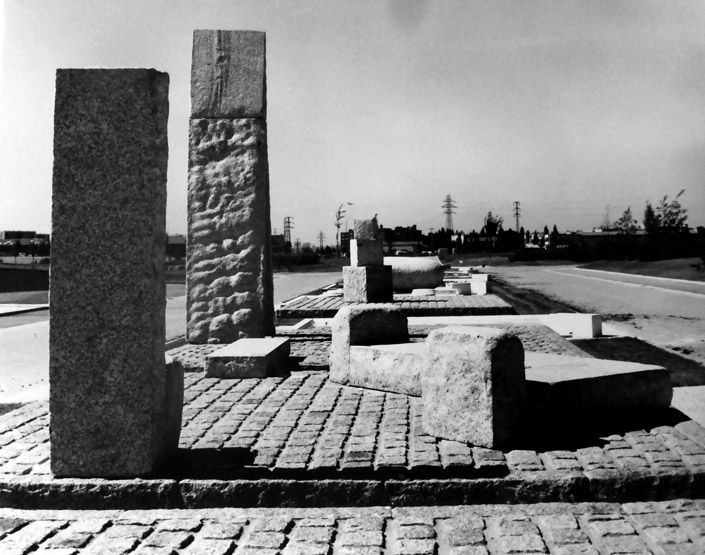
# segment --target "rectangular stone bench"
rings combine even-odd
[[[420,377],[423,371],[424,361],[425,343],[421,342],[365,346],[361,345],[354,345],[350,347],[350,353],[348,385],[419,396],[421,392]]]
[[[207,377],[232,378],[261,378],[281,375],[287,373],[289,366],[290,343],[289,339],[280,337],[268,337],[264,338],[243,338],[211,353],[205,357],[205,369]]]

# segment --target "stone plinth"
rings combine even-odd
[[[280,376],[288,372],[289,366],[290,343],[289,339],[280,337],[269,337],[265,338],[243,338],[206,356],[205,363],[206,376],[222,378],[263,378],[273,376]]]
[[[505,445],[512,439],[525,403],[526,389],[524,370],[524,354],[521,341],[515,336],[499,330],[487,328],[451,327],[432,331],[426,342],[427,354],[426,369],[421,378],[422,400],[422,422],[424,431],[433,436],[493,448]]]
[[[367,304],[346,306],[340,309],[335,316],[331,324],[330,379],[335,382],[344,384],[348,383],[350,362],[350,348],[354,345],[370,345],[408,343],[409,339],[407,320],[400,308],[382,304]]]
[[[420,378],[425,367],[425,344],[420,342],[383,345],[354,345],[350,347],[350,355],[348,385],[417,396],[421,395],[421,389]]]
[[[350,255],[352,267],[367,266],[379,266],[383,265],[384,257],[381,240],[365,241],[354,239],[350,239]]]
[[[165,364],[164,354],[166,173],[167,163],[168,74],[146,69],[92,70],[57,70],[54,141],[50,354],[51,469],[58,476],[89,477],[133,477],[151,473],[177,446],[183,378],[178,366]]]
[[[670,405],[673,393],[668,371],[659,366],[617,361],[536,353],[526,353],[526,374],[529,402],[532,409],[542,413],[556,414],[567,412],[577,412],[590,413],[594,411],[652,409],[666,408]]]
[[[345,302],[354,303],[372,303],[393,302],[392,276],[392,268],[389,266],[362,266],[358,267],[350,266],[343,266],[343,296]]]
[[[488,292],[488,281],[476,281],[472,280],[470,284],[471,289],[471,293],[475,295],[486,295]]]
[[[194,31],[193,51],[188,200],[188,225],[186,275],[187,297],[187,340],[191,343],[230,343],[240,338],[273,335],[273,287],[271,265],[271,236],[266,127],[265,38],[263,33],[244,31]]]

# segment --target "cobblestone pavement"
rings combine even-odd
[[[678,499],[666,502],[614,504],[556,504],[393,508],[388,507],[308,509],[244,509],[113,511],[42,511],[0,510],[0,552],[6,555],[22,554],[73,555],[134,553],[138,554],[271,555],[392,554],[470,555],[524,553],[584,554],[701,554],[705,552],[705,500]]]
[[[455,295],[431,296],[427,297],[395,294],[393,304],[400,307],[407,316],[469,315],[490,315],[515,314],[514,309],[498,296],[490,294],[486,295]],[[334,316],[344,303],[342,297],[330,295],[310,296],[306,295],[283,304],[276,306],[276,316],[281,319],[295,318],[328,317]]]

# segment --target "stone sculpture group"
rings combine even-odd
[[[149,475],[173,455],[178,446],[183,398],[183,367],[164,357],[165,274],[164,269],[167,147],[168,75],[150,69],[61,69],[57,71],[54,150],[50,361],[51,469],[56,476],[93,477],[131,477]],[[186,340],[190,343],[235,343],[207,357],[207,375],[222,377],[265,377],[281,371],[289,356],[288,340],[268,337],[274,334],[266,125],[265,34],[246,31],[194,31],[189,146]],[[406,317],[393,305],[392,266],[385,263],[376,220],[355,221],[350,266],[343,269],[345,306],[334,319],[330,357],[330,379],[340,383],[422,396],[425,432],[438,437],[493,447],[510,442],[527,395],[524,354],[520,340],[501,331],[483,328],[453,327],[432,331],[425,343],[410,342]],[[661,373],[656,372],[648,402],[660,406],[671,401]]]

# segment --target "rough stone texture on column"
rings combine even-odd
[[[392,276],[392,268],[389,266],[362,266],[358,267],[348,266],[343,266],[343,296],[345,302],[356,303],[380,303],[393,301]]]
[[[496,329],[464,327],[448,327],[431,332],[426,342],[427,350],[426,370],[421,377],[422,401],[422,423],[424,431],[429,435],[491,448],[501,447],[511,441],[525,404],[526,390],[523,347],[520,340],[515,336]]]
[[[350,362],[350,346],[355,345],[368,345],[405,343],[409,342],[407,319],[399,307],[383,304],[347,305],[338,311],[331,324],[330,379],[335,382],[344,384],[348,382]]]
[[[58,476],[89,477],[133,477],[152,473],[162,459],[177,447],[180,425],[183,378],[178,365],[165,365],[164,349],[166,172],[167,162],[168,74],[146,69],[57,70],[54,143],[50,355],[51,469]]]
[[[367,242],[355,239],[350,239],[350,258],[352,267],[367,266],[379,266],[383,265],[384,255],[382,247],[382,243],[380,240]]]
[[[273,286],[271,264],[271,235],[266,126],[265,36],[261,32],[196,30],[194,34],[193,51],[188,200],[188,226],[186,276],[187,292],[187,340],[191,343],[231,343],[242,337],[261,337],[274,334]]]

